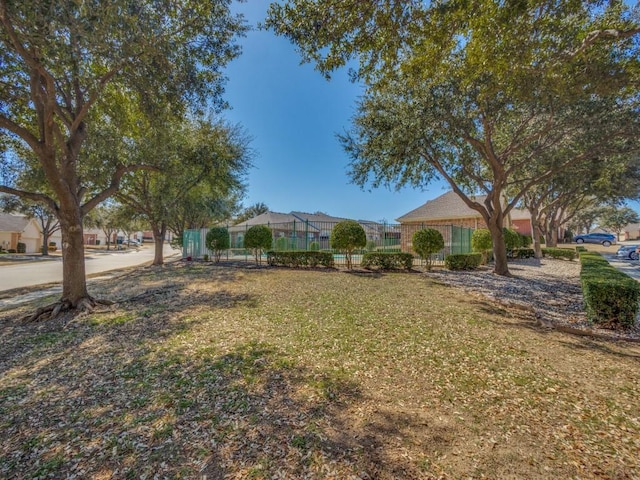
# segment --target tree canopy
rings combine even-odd
[[[141,170],[124,178],[122,187],[116,196],[119,201],[127,205],[149,224],[155,239],[155,253],[154,264],[163,264],[163,244],[168,227],[172,227],[174,234],[181,239],[184,228],[202,228],[207,220],[215,220],[215,215],[225,216],[244,193],[244,178],[250,163],[249,139],[241,128],[201,118],[184,121],[179,118],[162,127],[150,128],[146,135],[142,135],[130,145],[131,153],[138,163],[157,163],[159,171]],[[198,226],[188,225],[187,221],[199,222]]]
[[[8,184],[0,185],[0,191],[46,204],[59,218],[63,241],[63,291],[61,304],[65,308],[92,308],[93,301],[87,292],[84,267],[82,221],[87,212],[116,192],[124,175],[141,167],[121,156],[127,143],[126,129],[135,129],[135,120],[127,110],[130,106],[145,116],[159,119],[182,115],[193,105],[223,106],[223,67],[240,52],[234,39],[245,31],[243,19],[232,14],[228,0],[204,2],[189,0],[172,2],[145,0],[26,2],[10,0],[0,0],[0,136],[4,145],[13,140],[33,152],[34,158],[18,157],[22,169],[41,169],[51,193],[20,189]],[[93,137],[94,151],[89,153],[85,147]]]
[[[356,185],[425,186],[435,178],[443,178],[468,206],[480,212],[492,234],[496,273],[508,274],[502,226],[506,216],[528,190],[572,164],[594,157],[613,141],[629,141],[637,131],[638,41],[638,13],[619,1],[604,6],[599,2],[502,2],[489,0],[475,2],[369,1],[342,1],[292,0],[283,4],[272,4],[267,25],[296,43],[304,61],[312,61],[325,76],[341,66],[351,65],[354,79],[364,82],[366,91],[358,106],[352,129],[339,137],[351,158],[351,176]],[[576,150],[574,155],[566,155],[554,163],[537,163],[542,153]],[[479,192],[487,196],[482,204],[472,197]]]

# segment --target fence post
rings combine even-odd
[[[296,221],[294,218],[293,223],[293,229],[291,241],[290,245],[290,249],[295,250],[294,244],[295,245],[297,245],[296,225]]]

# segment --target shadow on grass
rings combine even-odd
[[[635,352],[626,350],[622,351],[611,347],[617,344],[611,340],[605,339],[596,339],[586,336],[580,336],[574,335],[574,338],[580,338],[580,343],[561,341],[559,343],[568,348],[578,351],[596,351],[604,354],[626,358],[640,362],[640,347],[636,348]],[[627,345],[625,341],[625,346],[637,346],[637,343]]]
[[[208,317],[192,317],[187,309],[220,310],[256,307],[256,299],[244,293],[235,293],[224,284],[236,277],[226,273],[215,280],[221,287],[213,291],[187,291],[185,284],[171,279],[142,292],[132,292],[132,286],[122,283],[114,287],[112,295],[127,299],[113,312],[100,313],[77,319],[69,324],[51,322],[43,329],[34,329],[32,324],[0,325],[0,337],[4,344],[0,364],[0,436],[5,440],[0,447],[0,478],[66,477],[70,476],[114,478],[229,478],[345,478],[367,472],[370,478],[419,478],[419,468],[388,447],[408,431],[425,430],[415,417],[373,412],[364,425],[355,424],[351,412],[364,400],[358,384],[341,372],[304,367],[274,346],[253,342],[238,343],[224,346],[199,341],[191,331]],[[434,436],[447,439],[441,447],[451,443],[453,436],[437,430]]]

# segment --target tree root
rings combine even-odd
[[[22,321],[31,322],[35,322],[55,319],[61,314],[69,312],[73,313],[75,315],[92,313],[98,305],[113,305],[114,302],[107,300],[99,299],[95,299],[89,296],[81,299],[75,306],[69,301],[64,299],[37,309],[34,313],[27,315],[22,318]]]

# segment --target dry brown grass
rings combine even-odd
[[[439,284],[419,274],[379,274],[216,267],[211,265],[178,263],[160,268],[145,268],[111,283],[94,284],[93,293],[119,302],[114,308],[69,321],[27,325],[16,320],[34,305],[3,312],[0,322],[0,477],[109,478],[270,478],[401,479],[458,478],[640,478],[637,455],[640,448],[640,347],[634,344],[603,342],[540,329],[525,311],[508,309]]]

